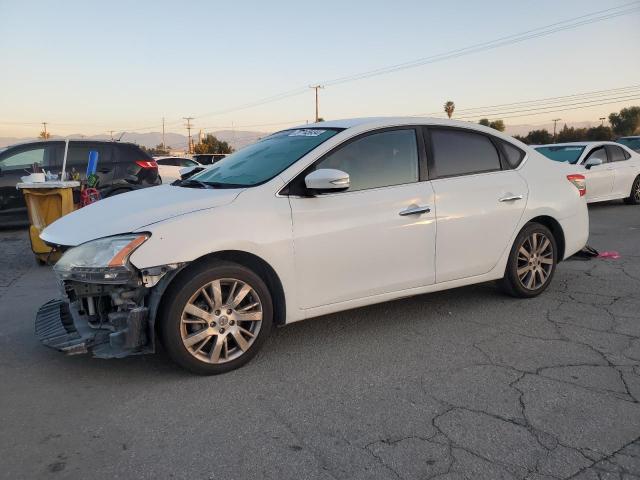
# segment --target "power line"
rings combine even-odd
[[[640,92],[636,92],[632,94],[624,96],[617,96],[606,98],[587,100],[577,102],[544,106],[539,106],[535,108],[531,108],[519,110],[513,110],[501,112],[494,112],[489,114],[485,113],[456,117],[461,120],[465,120],[486,117],[512,118],[508,116],[509,115],[520,114],[516,116],[524,116],[527,114],[532,114],[542,113],[549,109],[561,107],[584,105],[586,109],[587,106],[596,106],[591,103],[606,101],[604,104],[618,103],[622,101],[631,100],[635,100],[640,96]]]
[[[327,86],[340,84],[415,67],[492,49],[540,37],[590,24],[633,13],[640,11],[639,0],[618,6],[594,12],[515,34],[443,53],[393,65],[330,80],[323,82]],[[636,6],[623,10],[632,5]]]
[[[560,113],[558,112],[570,111],[593,107],[615,104],[620,102],[620,100],[612,101],[603,101],[605,102],[600,103],[578,106],[572,106],[568,108],[561,108],[553,110],[546,110],[537,112],[521,114],[517,114],[506,116],[500,116],[500,119],[504,119],[515,118],[526,116],[532,116],[541,114]],[[635,97],[629,98],[629,100],[640,100],[640,95]],[[497,119],[499,117],[492,117]],[[562,107],[560,104],[558,107]]]
[[[538,103],[556,103],[579,97],[592,97],[607,96],[614,93],[624,93],[631,90],[631,91],[640,89],[640,84],[610,89],[585,92],[575,94],[520,101],[516,102],[468,108],[466,109],[456,109],[456,113],[471,113],[479,110],[485,112],[496,108],[532,105]],[[434,112],[417,114],[417,116],[423,116],[442,115],[442,111],[440,110]]]
[[[301,120],[296,120],[280,122],[275,122],[258,124],[242,125],[235,125],[234,128],[252,128],[261,127],[276,126],[294,124],[298,124],[303,123],[306,119],[299,119]],[[228,129],[232,128],[232,125],[216,125],[210,126],[203,127],[203,130],[224,129]]]
[[[346,83],[385,74],[438,62],[517,43],[590,24],[638,12],[640,11],[640,0],[627,3],[564,20],[540,27],[462,48],[414,60],[337,78],[323,82],[326,86]],[[225,114],[262,105],[305,93],[308,87],[297,88],[234,107],[203,114],[194,118],[199,118]],[[121,130],[132,132],[161,128],[161,124],[147,127],[131,128]],[[18,123],[0,122],[4,124],[31,125],[24,123]],[[168,123],[166,125],[178,125],[180,121]]]
[[[593,12],[583,15],[504,37],[439,54],[385,67],[333,79],[322,82],[324,86],[329,86],[341,84],[429,64],[513,44],[590,24],[599,22],[640,11],[640,1],[634,1],[619,6]],[[306,91],[306,87],[301,87],[242,105],[199,115],[198,118],[223,114],[254,107],[302,94]]]

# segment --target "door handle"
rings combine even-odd
[[[429,213],[432,209],[428,206],[411,206],[406,209],[399,212],[399,216],[418,215],[424,213]]]
[[[523,195],[517,195],[507,194],[507,196],[505,196],[499,199],[499,202],[509,202],[513,201],[522,200],[523,199]]]

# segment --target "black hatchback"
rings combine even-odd
[[[98,179],[97,187],[103,198],[141,188],[161,184],[157,165],[151,156],[145,153],[137,144],[105,141],[69,140],[66,167],[68,173],[77,172],[82,180],[86,178],[86,174],[89,152],[94,151],[98,153],[98,160],[96,172]],[[15,145],[0,151],[0,227],[20,226],[29,223],[22,193],[16,189],[16,184],[20,182],[20,177],[31,174],[34,163],[44,171],[60,174],[64,156],[65,140],[47,140]]]

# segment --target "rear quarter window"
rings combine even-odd
[[[127,144],[119,144],[118,147],[118,161],[122,163],[132,163],[139,160],[145,160],[150,161],[154,159],[150,155],[146,153],[139,147],[135,145]]]
[[[525,152],[519,148],[505,141],[499,140],[500,143],[504,152],[505,158],[507,163],[510,168],[514,169],[518,167],[522,162],[525,156]]]

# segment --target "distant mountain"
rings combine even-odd
[[[231,130],[219,130],[211,133],[221,140],[226,141],[236,150],[254,142],[272,132],[237,131]],[[121,138],[122,141],[132,142],[147,147],[154,147],[162,143],[162,132],[145,133],[127,132],[114,134],[115,139]],[[529,131],[539,129],[546,129],[551,132],[553,131],[553,122],[533,125],[531,124],[507,125],[505,132],[509,135],[526,135]],[[187,144],[187,136],[182,134],[169,132],[165,134],[165,144],[175,150],[186,150]],[[37,138],[0,137],[0,148],[17,143],[32,141]],[[582,121],[584,122],[558,122],[557,129],[562,129],[565,123],[570,127],[581,128],[597,126],[598,122]],[[102,135],[84,136],[80,134],[68,135],[68,138],[80,138],[102,140],[110,140],[109,135]],[[198,143],[198,131],[193,134],[193,142]],[[66,137],[52,136],[52,139],[61,139]]]
[[[236,150],[254,142],[271,132],[236,131],[232,130],[221,130],[223,131],[209,132],[215,136],[220,140],[226,141]],[[148,147],[154,147],[162,143],[162,132],[143,133],[131,132],[119,133],[114,133],[114,139],[120,139],[123,141],[136,143]],[[165,144],[175,150],[186,150],[188,144],[186,135],[169,132],[165,134]],[[26,137],[22,138],[12,137],[0,137],[0,148],[18,143],[27,142],[37,140],[35,137]],[[110,135],[92,135],[72,134],[65,137],[57,136],[52,136],[51,139],[57,139],[72,138],[79,139],[110,140]],[[192,136],[194,142],[198,143],[198,131]]]

